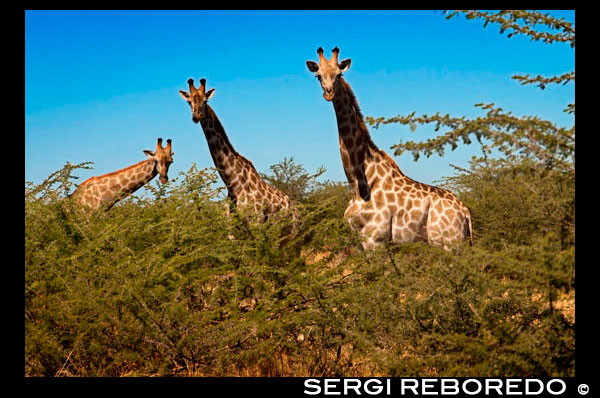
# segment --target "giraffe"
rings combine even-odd
[[[256,170],[251,161],[239,154],[233,147],[221,123],[213,110],[207,102],[214,95],[215,89],[206,90],[206,79],[201,78],[199,88],[194,88],[194,80],[190,78],[187,82],[189,86],[189,93],[179,89],[180,96],[190,105],[192,113],[192,122],[200,123],[204,132],[212,158],[220,176],[227,188],[229,197],[234,205],[253,208],[255,212],[263,215],[263,221],[267,219],[269,215],[284,209],[289,209],[292,204],[291,199],[284,193],[266,183]]]
[[[164,184],[168,181],[168,170],[170,165],[173,161],[173,153],[171,144],[172,140],[168,138],[166,147],[162,148],[162,138],[158,138],[155,152],[148,150],[143,151],[148,157],[148,159],[114,172],[109,173],[96,177],[92,177],[86,180],[79,185],[72,195],[80,205],[84,206],[93,210],[103,207],[108,210],[127,194],[133,193],[151,180],[158,174],[160,182]]]
[[[470,212],[466,206],[450,191],[416,181],[403,174],[394,160],[384,151],[379,149],[372,140],[364,122],[357,100],[350,86],[341,75],[350,68],[351,59],[345,59],[338,63],[339,48],[334,48],[332,57],[328,61],[323,54],[323,50],[320,46],[317,52],[320,62],[306,61],[308,69],[315,74],[321,85],[324,99],[333,103],[338,126],[340,150],[343,167],[351,189],[352,196],[343,217],[364,239],[362,245],[364,249],[372,249],[387,241],[400,244],[421,241],[450,250],[467,238],[472,246],[472,228]]]

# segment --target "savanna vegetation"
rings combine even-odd
[[[345,183],[319,181],[323,168],[311,173],[291,158],[271,167],[265,178],[294,197],[299,212],[293,235],[289,235],[291,218],[282,213],[263,224],[255,223],[241,210],[228,215],[216,171],[193,166],[163,186],[154,181],[107,212],[79,212],[70,197],[78,170],[90,164],[67,165],[39,184],[25,183],[25,376],[574,376],[575,346],[574,294],[575,288],[574,126],[566,129],[534,116],[517,117],[492,104],[479,104],[484,114],[476,119],[438,115],[371,117],[366,121],[375,129],[381,124],[398,123],[413,126],[432,124],[446,132],[427,142],[400,142],[395,148],[397,155],[407,150],[417,158],[476,141],[482,147],[482,156],[472,158],[469,169],[460,168],[437,184],[453,190],[471,210],[475,243],[457,255],[425,244],[387,245],[372,251],[361,251],[358,237],[342,219],[350,194]],[[494,24],[510,34],[531,35],[531,39],[574,43],[574,26],[537,12],[447,12],[449,18],[460,15]],[[556,78],[515,76],[519,83],[545,85],[574,82],[574,72]],[[544,25],[543,35],[533,27]],[[574,115],[574,103],[565,110]]]

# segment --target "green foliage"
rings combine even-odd
[[[484,27],[491,23],[500,27],[500,33],[508,32],[507,37],[509,38],[515,35],[523,35],[527,36],[534,41],[541,41],[548,44],[559,42],[569,43],[571,47],[575,48],[575,28],[567,21],[561,18],[556,18],[550,15],[535,11],[519,10],[501,10],[496,12],[475,10],[455,10],[451,12],[445,11],[448,20],[459,14],[464,14],[466,19],[479,19],[484,21]]]
[[[283,214],[264,224],[249,223],[242,210],[228,215],[218,189],[211,189],[217,173],[194,166],[159,190],[151,186],[152,198],[128,197],[108,212],[80,213],[58,184],[28,184],[25,205],[25,375],[30,376],[136,376],[148,375],[213,376],[454,375],[532,375],[573,376],[574,324],[571,306],[574,289],[574,249],[571,229],[564,242],[550,230],[526,237],[519,228],[499,222],[480,222],[475,246],[458,256],[421,244],[382,248],[372,252],[360,251],[358,239],[342,218],[349,192],[344,184],[325,183],[298,206],[299,220],[296,235],[288,235],[290,218]],[[515,206],[514,196],[498,196],[495,179],[465,174],[448,180],[464,192],[464,198],[477,212],[487,209],[485,203],[499,202],[488,214],[505,204]],[[501,173],[504,183],[519,186],[519,174]],[[55,174],[69,181],[72,167]],[[531,230],[537,230],[545,221],[541,212]],[[524,199],[518,212],[531,210]]]
[[[565,172],[556,169],[540,170],[533,161],[512,162],[505,159],[497,160],[482,158],[472,158],[470,171],[454,167],[462,173],[442,179],[442,185],[451,190],[458,193],[471,212],[475,233],[479,243],[489,249],[498,250],[508,244],[529,245],[539,238],[552,233],[560,242],[563,249],[574,244],[575,233],[575,175],[573,170]]]
[[[541,89],[545,89],[546,85],[549,83],[553,83],[565,85],[575,79],[575,72],[571,71],[559,76],[555,76],[548,78],[538,75],[534,77],[529,77],[529,75],[514,75],[513,79],[520,81],[522,85],[533,84],[537,84]]]
[[[534,161],[542,168],[548,169],[555,168],[565,171],[574,169],[575,145],[575,127],[567,128],[559,127],[552,123],[533,116],[517,117],[496,107],[492,104],[475,104],[477,106],[488,110],[487,115],[470,120],[464,117],[453,117],[441,114],[416,116],[414,112],[406,116],[398,116],[390,118],[380,118],[367,117],[366,122],[372,124],[376,129],[381,124],[397,123],[410,126],[414,129],[417,124],[435,124],[435,132],[442,128],[449,128],[447,132],[424,142],[406,141],[393,146],[396,155],[400,155],[407,151],[411,152],[416,161],[422,153],[428,157],[435,153],[443,157],[445,148],[449,145],[454,151],[460,143],[471,144],[473,136],[482,146],[483,153],[486,157],[492,153],[491,148],[497,149],[507,160],[518,162],[528,158]]]
[[[302,202],[306,200],[310,194],[314,192],[319,186],[317,178],[327,171],[324,166],[320,166],[314,174],[308,173],[302,165],[295,162],[293,156],[290,158],[284,158],[282,162],[269,166],[273,174],[271,175],[261,173],[262,178],[271,185],[287,193],[292,200],[296,202]]]

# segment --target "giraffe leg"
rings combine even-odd
[[[229,225],[231,225],[231,222],[232,214],[235,210],[233,207],[233,201],[229,199],[229,197],[225,199],[224,204],[225,218],[229,221]],[[235,236],[231,233],[227,235],[227,239],[230,240],[235,240]]]
[[[414,241],[414,232],[409,229],[404,221],[404,210],[400,210],[399,212],[392,216],[390,223],[391,224],[390,233],[392,242],[398,244],[402,244]]]
[[[431,203],[427,205],[426,214],[426,223],[425,232],[427,241],[430,245],[444,248],[446,250],[450,250],[447,246],[447,238],[444,233],[444,229],[441,224],[441,218],[438,213],[438,215],[434,215],[430,213],[430,208],[433,207]]]
[[[361,244],[365,250],[370,250],[375,248],[391,240],[391,218],[384,223],[373,226],[368,224],[367,227],[363,229],[364,235],[362,235],[368,238]]]

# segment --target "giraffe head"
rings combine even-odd
[[[149,158],[154,160],[155,164],[155,168],[159,175],[160,182],[164,184],[168,181],[168,170],[170,165],[173,161],[172,157],[174,154],[171,149],[171,144],[172,140],[170,139],[167,140],[167,146],[163,148],[162,145],[162,138],[158,138],[157,143],[157,147],[155,152],[148,150],[143,151]]]
[[[187,101],[191,108],[192,112],[192,119],[196,124],[203,118],[207,116],[208,112],[206,108],[208,99],[210,99],[214,94],[215,88],[205,91],[205,87],[206,79],[200,79],[201,86],[197,89],[194,86],[194,80],[190,78],[187,82],[189,86],[189,93],[185,91],[181,90],[179,92],[183,99]]]
[[[339,79],[343,72],[347,71],[350,67],[351,59],[345,59],[338,63],[338,58],[339,50],[336,46],[332,51],[334,55],[328,60],[324,57],[322,47],[318,47],[317,53],[319,56],[319,63],[311,61],[306,61],[307,66],[310,71],[315,73],[318,80],[319,80],[324,92],[323,97],[330,102],[334,98],[336,89],[339,85],[340,79]]]

